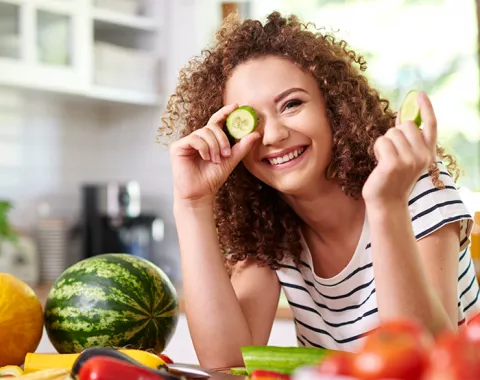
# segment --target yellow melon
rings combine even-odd
[[[0,348],[0,366],[13,365],[20,365],[24,362],[26,354],[35,351],[41,339],[43,331],[43,315],[41,303],[33,291],[27,284],[11,275],[4,273],[0,273],[0,335],[1,339]]]

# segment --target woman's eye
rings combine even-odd
[[[291,100],[287,102],[286,101],[284,108],[286,110],[293,108],[302,104],[302,101],[298,100]]]

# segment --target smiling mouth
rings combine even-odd
[[[302,147],[282,156],[277,157],[269,159],[265,159],[270,165],[275,166],[281,165],[294,160],[301,156],[305,151],[307,147]]]

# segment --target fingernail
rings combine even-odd
[[[230,148],[226,148],[222,150],[223,155],[226,157],[228,157],[231,153],[231,152]]]

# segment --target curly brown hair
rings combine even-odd
[[[295,16],[283,17],[279,12],[272,12],[264,24],[256,20],[237,21],[236,17],[228,17],[217,34],[215,46],[196,57],[180,72],[179,82],[175,92],[169,99],[159,132],[160,137],[173,139],[185,136],[204,126],[214,112],[223,106],[223,94],[226,82],[232,72],[239,64],[253,58],[270,55],[283,57],[314,76],[324,97],[333,138],[331,155],[332,159],[326,174],[327,178],[337,182],[346,194],[358,199],[361,195],[363,185],[376,164],[373,148],[375,140],[395,124],[396,115],[389,107],[389,101],[381,98],[377,90],[371,87],[362,72],[366,70],[366,63],[363,57],[352,51],[344,40],[336,40],[332,34],[324,33],[313,24],[304,24]],[[298,263],[301,251],[299,218],[274,189],[260,182],[240,163],[231,174],[216,196],[215,205],[215,215],[221,250],[225,256],[228,269],[244,259],[253,259],[260,265],[266,265],[275,270],[286,257]],[[454,158],[438,148],[439,157],[446,160],[448,169],[456,179],[458,172]],[[441,187],[438,168],[435,163],[429,170],[435,185]]]

